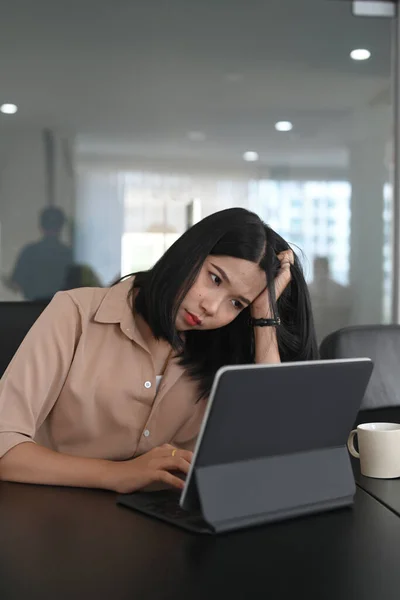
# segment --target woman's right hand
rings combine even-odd
[[[161,483],[179,489],[183,489],[185,482],[171,472],[178,471],[186,475],[188,474],[193,453],[186,450],[180,450],[169,444],[164,444],[136,458],[126,461],[117,462],[110,464],[110,484],[109,488],[119,493],[131,493],[155,483]]]

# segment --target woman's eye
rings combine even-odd
[[[241,310],[243,309],[243,305],[240,301],[234,300],[232,300],[232,303],[237,310]]]
[[[222,282],[221,278],[217,275],[213,273],[210,273],[211,278],[214,283],[218,286],[222,283]]]

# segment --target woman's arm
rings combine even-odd
[[[279,363],[281,362],[275,326],[265,326],[267,327],[254,326],[255,348],[255,363],[260,364]],[[290,267],[294,260],[293,251],[289,250],[279,254],[278,257],[281,263],[281,267],[275,279],[275,291],[276,299],[278,299],[291,280]],[[269,290],[267,287],[251,305],[251,316],[255,319],[266,319],[274,317],[270,312]]]
[[[278,345],[275,326],[259,327],[254,327],[255,345],[255,363],[260,364],[279,363],[281,362]],[[266,316],[253,318],[268,318]]]
[[[109,461],[96,459],[75,457],[61,454],[31,442],[25,442],[11,448],[0,460],[0,479],[4,481],[50,485],[57,485],[102,488],[107,487],[109,471]]]
[[[62,454],[30,442],[25,442],[13,447],[0,460],[0,480],[13,482],[106,489],[121,493],[129,493],[148,486],[156,482],[160,482],[182,490],[184,482],[169,471],[179,471],[185,474],[188,473],[192,456],[191,452],[177,449],[167,444],[151,451],[137,458],[119,462],[99,459],[78,457]]]

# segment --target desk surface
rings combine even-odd
[[[202,599],[219,594],[230,600],[270,595],[281,599],[306,598],[310,600],[384,599],[398,600],[400,593],[400,570],[398,566],[398,553],[400,545],[400,519],[362,490],[358,490],[355,508],[229,534],[221,537],[196,536],[115,505],[115,495],[106,492],[0,483],[0,600],[20,600],[25,597],[44,600],[85,599],[92,600],[159,600]]]
[[[378,479],[366,477],[361,474],[358,462],[353,461],[353,467],[354,475],[358,486],[367,492],[388,508],[393,511],[396,515],[400,516],[400,479]]]

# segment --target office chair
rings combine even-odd
[[[320,355],[322,359],[350,358],[355,357],[366,357],[371,358],[374,364],[373,372],[362,403],[361,409],[358,415],[356,424],[363,422],[400,422],[400,325],[367,325],[361,326],[346,327],[330,334],[323,340],[320,346]]]
[[[10,302],[0,302],[0,377],[2,376],[7,367],[25,336],[33,324],[48,304],[48,301],[22,302]]]

